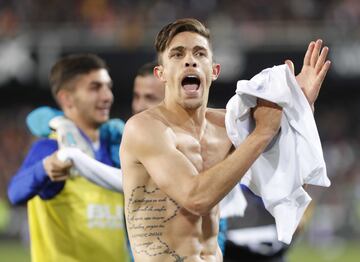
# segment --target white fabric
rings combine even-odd
[[[330,187],[330,180],[328,179],[320,141],[312,111],[294,76],[285,64],[264,70],[249,81],[244,80],[238,81],[236,93],[228,102],[225,122],[228,136],[237,148],[255,127],[249,109],[256,106],[257,97],[276,103],[283,108],[280,133],[274,139],[268,147],[259,157],[245,175],[241,181],[246,185],[256,194],[262,197],[266,208],[275,217],[278,239],[283,242],[289,244],[304,212],[311,199],[301,185],[309,184]]]
[[[239,216],[243,217],[247,204],[247,202],[243,194],[239,185],[237,185],[225,196],[226,197],[221,200],[220,205],[220,216],[221,218],[225,218],[235,216]]]
[[[76,125],[69,119],[64,116],[58,116],[51,119],[49,123],[50,128],[56,131],[59,148],[68,147],[75,147],[79,148],[83,151],[93,156],[93,152],[88,142],[84,139]]]
[[[228,230],[227,235],[227,239],[238,245],[248,245],[254,243],[260,243],[265,242],[270,243],[276,241],[277,237],[277,235],[275,225],[266,225],[264,226],[254,227]]]
[[[75,168],[78,172],[78,174],[86,178],[92,182],[102,187],[115,191],[119,192],[123,192],[122,179],[122,174],[121,169],[112,167],[108,165],[102,163],[92,158],[83,152],[79,149],[74,147],[69,147],[60,149],[57,154],[58,159],[62,161],[71,160]]]
[[[239,246],[245,246],[253,252],[266,256],[270,256],[280,251],[284,246],[281,242],[277,241],[277,234],[275,225],[264,225],[266,226],[252,227],[248,228],[232,229],[228,230],[227,233],[226,238],[234,243]]]
[[[49,123],[51,129],[56,130],[59,149],[57,156],[59,160],[63,161],[70,160],[73,162],[73,166],[70,170],[70,175],[75,176],[79,175],[100,186],[118,192],[123,192],[122,181],[122,174],[121,169],[109,166],[98,161],[93,158],[94,154],[88,140],[87,142],[80,132],[80,131],[72,121],[64,116],[59,116],[52,119]],[[100,141],[92,143],[93,146],[96,150],[100,145]]]
[[[94,157],[94,153],[88,141],[81,135],[80,131],[74,123],[69,119],[61,115],[62,116],[57,116],[53,118],[49,121],[49,125],[52,130],[56,131],[56,135],[59,149],[71,147],[76,147],[80,149],[87,154]],[[80,175],[76,168],[72,167],[69,172],[71,177],[74,177]]]

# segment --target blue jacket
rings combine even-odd
[[[33,144],[22,165],[16,174],[12,178],[8,186],[8,198],[13,205],[25,203],[36,195],[45,200],[55,197],[64,187],[65,181],[57,182],[52,182],[44,170],[43,161],[46,157],[58,150],[58,146],[56,140],[44,138],[37,141]],[[117,166],[111,158],[110,148],[105,140],[101,139],[99,150],[94,150],[95,159],[105,164],[113,166]]]

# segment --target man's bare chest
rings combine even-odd
[[[231,148],[231,143],[228,138],[225,130],[218,130],[214,129],[204,133],[201,138],[195,136],[189,133],[179,130],[175,130],[176,140],[176,145],[178,150],[183,153],[185,157],[189,159],[199,172],[207,169],[213,166],[224,159],[228,155]]]

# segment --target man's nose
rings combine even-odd
[[[101,93],[101,97],[106,100],[112,100],[113,98],[113,94],[110,88],[103,88]]]
[[[193,56],[192,55],[188,55],[186,59],[185,66],[186,67],[197,67],[197,64]]]
[[[185,63],[185,66],[188,67],[197,67],[197,66],[196,62],[188,63],[189,62]]]

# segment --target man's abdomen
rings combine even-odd
[[[217,229],[207,223],[203,225],[203,218],[192,214],[179,206],[175,201],[168,197],[156,187],[140,186],[133,188],[127,198],[126,216],[128,231],[133,253],[136,261],[218,261],[218,247],[216,237],[217,233]],[[213,217],[216,221],[216,216],[209,215],[205,220],[207,221]]]

